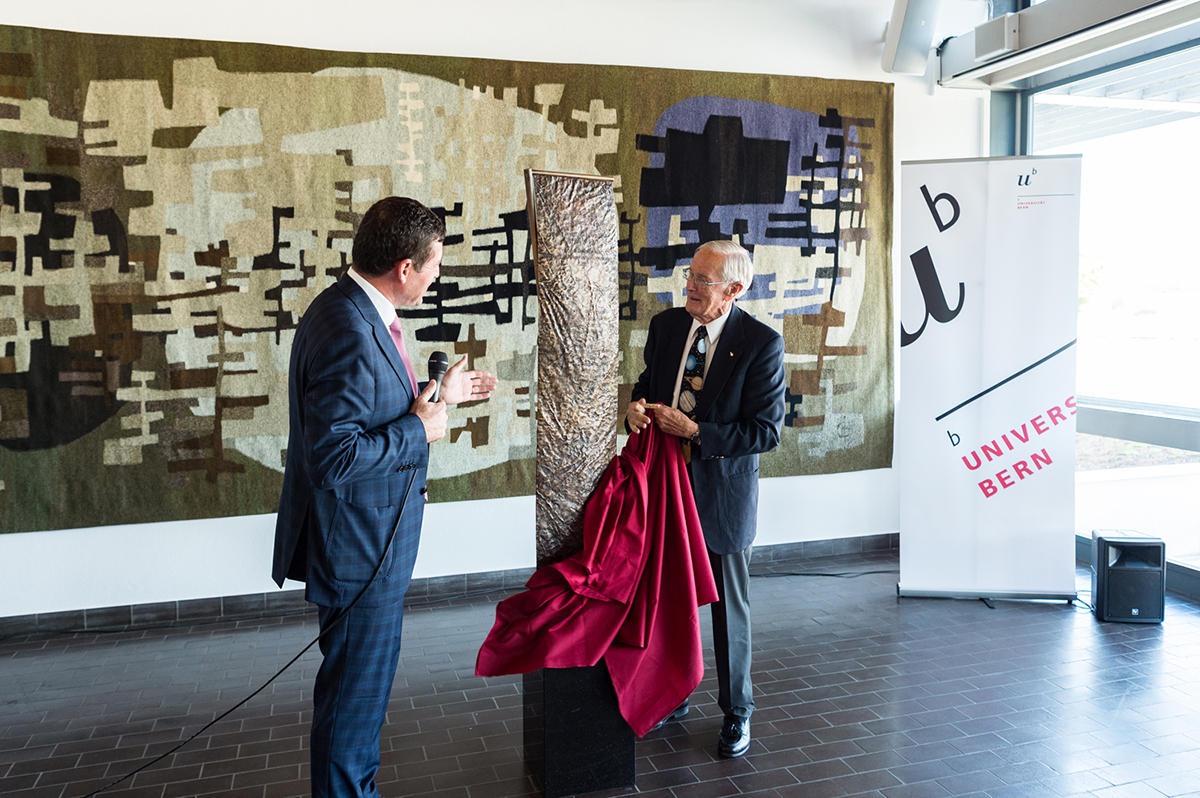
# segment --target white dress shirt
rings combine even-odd
[[[363,289],[380,315],[385,327],[390,327],[398,315],[396,309],[384,295],[352,267],[348,271],[349,276]]]
[[[712,362],[717,343],[733,305],[732,301],[721,316],[703,325],[694,318],[682,353],[674,385],[671,407],[677,410],[682,381],[688,355],[694,342],[697,330],[702,326],[706,328],[707,339],[709,343],[705,359],[703,377],[707,380],[707,374]]]

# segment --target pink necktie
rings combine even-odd
[[[407,350],[399,317],[397,317],[388,328],[409,377],[413,393],[416,395],[417,391],[417,385],[415,371]]]

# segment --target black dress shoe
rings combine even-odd
[[[680,705],[662,720],[652,727],[650,731],[654,731],[660,728],[669,721],[682,719],[688,714],[689,708],[689,699],[685,699]]]
[[[747,750],[750,743],[749,718],[740,717],[733,715],[726,715],[718,740],[718,755],[724,758],[734,758],[742,756]]]

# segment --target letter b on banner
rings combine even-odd
[[[931,197],[926,185],[921,185],[920,190],[940,232],[944,232],[958,221],[960,214],[960,207],[955,197],[947,193],[940,193],[935,197]],[[943,222],[936,203],[943,200],[948,201],[953,212],[949,222]]]

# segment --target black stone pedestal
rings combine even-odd
[[[605,664],[602,659],[596,666],[582,668],[547,668],[524,675],[524,744],[527,765],[546,798],[556,798],[601,790],[635,786],[635,735],[620,713],[615,692]]]

